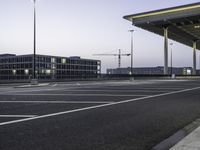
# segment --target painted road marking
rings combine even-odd
[[[139,89],[130,89],[126,90],[122,89],[110,89],[102,90],[104,89],[100,90],[101,89],[93,90],[92,89],[90,90],[91,89],[85,90],[79,90],[73,89],[75,90],[64,90],[62,91],[69,92],[91,92],[89,91],[94,92],[123,92],[121,93],[126,92],[168,92],[173,91],[171,89],[167,90],[159,90],[161,89],[153,90]]]
[[[30,89],[32,90],[26,89],[28,90],[22,90],[18,91],[14,90],[6,91],[1,91],[0,94],[1,95],[12,93],[18,93],[29,92],[33,92],[46,91],[50,91],[63,90],[61,89],[38,89],[34,90]]]
[[[7,95],[12,96],[10,95],[14,96],[12,95],[18,96],[16,95],[21,96],[96,96],[111,97],[120,97],[135,96],[149,96],[151,95],[147,95],[131,94],[129,95],[125,94],[127,95],[115,94],[75,94],[77,93],[71,94],[61,94],[63,93],[58,94],[54,93],[56,94],[49,93],[45,93],[47,94],[41,93],[42,94],[38,93],[31,93],[17,94],[13,93],[15,94],[1,94],[3,95]]]
[[[61,84],[56,84],[55,83],[56,87],[52,86],[52,88],[44,89],[42,87],[39,89],[28,89],[24,90],[24,89],[19,91],[13,90],[10,89],[10,91],[6,90],[8,91],[0,91],[0,95],[10,93],[14,93],[12,92],[17,93],[29,92],[46,91],[53,91],[58,90],[63,91],[61,90],[70,89],[79,88],[82,86],[77,86],[74,82],[74,84],[64,84],[65,87],[58,87],[60,86],[57,86]],[[154,85],[154,83],[161,83],[163,82],[164,84],[163,80],[162,82],[151,82],[153,81],[145,82],[133,82],[128,81],[124,82],[120,82],[120,83],[124,83],[120,85],[118,81],[117,83],[113,82],[109,82],[99,83],[98,82],[94,84],[95,83],[91,84],[93,83],[87,84],[80,84],[83,86],[94,85],[100,85],[100,87],[113,87],[111,86],[115,87],[117,86],[118,87],[124,85],[145,85],[143,86],[148,85]],[[181,88],[180,86],[176,87],[172,86],[174,87],[160,87],[158,88],[157,86],[153,86],[151,87],[147,87],[150,89],[154,89],[152,88],[159,89],[172,89],[176,90],[175,89],[179,90],[180,89],[184,89],[183,87]],[[109,86],[110,83],[114,84],[114,86],[113,85]],[[144,89],[146,88],[141,88]],[[88,88],[87,86],[86,88]],[[72,86],[73,85],[75,86]],[[103,85],[105,86],[102,86]],[[68,87],[69,86],[71,87]]]
[[[38,116],[31,118],[22,119],[11,121],[0,123],[0,127],[1,126],[17,123],[29,121],[33,120],[46,118],[60,115],[73,113],[87,110],[95,109],[105,107],[116,105],[132,102],[146,99],[158,97],[169,95],[191,91],[200,89],[200,87],[196,87],[194,88],[186,89],[178,91],[166,93],[160,94],[144,97],[132,99],[127,100],[123,101],[117,102],[106,104],[99,105],[88,107],[77,109],[66,111],[55,113],[39,116]]]
[[[8,118],[32,118],[37,116],[35,115],[0,115],[0,119],[1,117],[5,118],[3,117]]]
[[[100,104],[115,103],[112,101],[0,101],[0,103],[47,103],[48,105],[48,103],[52,104],[50,103],[55,104],[69,104],[67,103],[72,104]]]

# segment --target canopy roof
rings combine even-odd
[[[122,17],[130,21],[136,26],[154,33],[164,36],[164,33],[163,28],[168,27],[168,29],[169,35],[168,33],[169,38],[176,41],[181,43],[192,47],[193,46],[193,42],[196,41],[197,43],[197,49],[200,49],[200,2],[192,4],[176,7],[175,7],[164,9],[153,11],[136,14],[126,16]]]

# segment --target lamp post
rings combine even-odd
[[[36,0],[32,0],[32,1],[34,5],[34,33],[33,37],[34,35],[33,40],[33,61],[32,72],[32,76],[33,76],[31,80],[31,84],[35,85],[38,84],[38,81],[36,77]]]
[[[33,56],[33,79],[36,79],[36,0],[33,0],[34,6],[34,36],[33,47],[34,51]]]
[[[129,31],[131,34],[131,76],[133,73],[133,34],[134,30],[129,30]]]

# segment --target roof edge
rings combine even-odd
[[[160,13],[164,14],[169,12],[172,11],[176,12],[179,11],[186,9],[189,9],[187,10],[194,8],[200,8],[200,2],[198,2],[196,3],[188,4],[180,6],[178,6],[167,8],[161,9],[150,11],[140,13],[129,15],[123,16],[124,19],[131,21],[130,18],[130,17],[134,18],[138,18],[148,16],[146,15],[152,16],[158,14],[156,13]]]

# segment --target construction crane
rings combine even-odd
[[[121,68],[121,56],[129,56],[132,54],[121,54],[121,49],[119,49],[119,53],[117,54],[92,54],[95,56],[118,56],[118,68]]]

